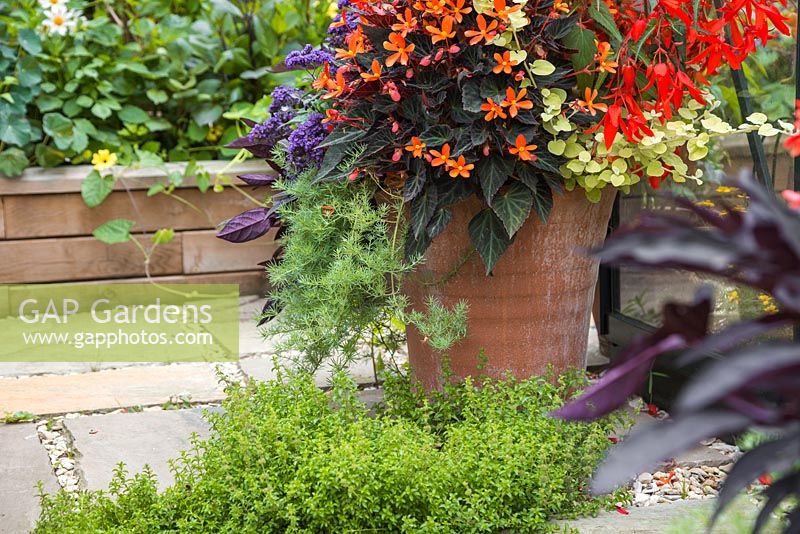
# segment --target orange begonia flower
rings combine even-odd
[[[587,112],[594,116],[595,116],[597,111],[607,111],[608,107],[606,104],[594,102],[598,95],[598,91],[586,86],[584,94],[584,100],[578,100],[577,104],[582,110]]]
[[[347,36],[346,43],[348,45],[348,49],[336,49],[336,59],[354,59],[357,55],[357,54],[365,52],[364,35],[360,27],[358,27],[354,32]]]
[[[428,14],[436,16],[441,16],[445,13],[447,9],[446,0],[428,0],[425,5],[424,10]]]
[[[433,158],[430,163],[433,167],[437,167],[443,165],[447,165],[450,159],[450,155],[451,149],[449,144],[444,144],[441,149],[441,152],[434,150],[430,150],[430,154],[434,157]]]
[[[338,110],[334,109],[327,109],[325,112],[325,118],[320,122],[323,123],[335,122],[341,119],[341,114]]]
[[[552,14],[554,17],[558,17],[560,13],[569,13],[570,7],[566,0],[555,0],[553,4],[552,10]]]
[[[467,14],[473,11],[471,7],[465,7],[465,0],[446,0],[450,7],[450,11],[452,15],[459,24],[463,21],[463,15]]]
[[[453,178],[460,176],[464,178],[470,178],[470,171],[474,168],[474,164],[467,164],[464,156],[462,155],[455,160],[451,159],[447,161],[449,168],[449,175]]]
[[[494,17],[502,20],[507,22],[509,15],[518,11],[523,7],[519,4],[509,8],[506,3],[506,0],[494,0],[493,4],[494,10],[490,15]]]
[[[510,57],[512,52],[506,50],[502,55],[498,53],[494,53],[494,58],[497,63],[497,65],[493,68],[493,72],[497,74],[503,72],[506,74],[511,74],[512,68],[518,64],[518,62]]]
[[[597,47],[598,52],[595,56],[595,59],[598,63],[598,68],[601,72],[616,73],[616,69],[618,65],[617,61],[609,60],[608,57],[613,51],[609,43],[607,42],[598,42]]]
[[[496,30],[498,27],[498,21],[494,20],[487,26],[486,20],[483,15],[478,15],[476,19],[478,27],[478,31],[470,30],[465,31],[464,35],[468,38],[470,38],[469,43],[471,45],[475,45],[484,40],[487,44],[494,39],[497,34]]]
[[[377,59],[373,59],[371,66],[371,72],[363,73],[360,74],[361,78],[368,82],[377,81],[379,80],[382,72],[381,66]]]
[[[323,70],[317,78],[313,81],[312,86],[314,89],[321,90],[329,87],[331,83],[330,72],[330,68],[329,63],[325,62],[324,65]]]
[[[523,88],[516,95],[513,88],[509,87],[506,91],[506,98],[502,101],[501,106],[509,108],[509,113],[512,118],[517,116],[520,109],[533,109],[533,102],[529,100],[523,100],[527,93],[527,89]]]
[[[515,145],[509,147],[509,153],[517,156],[520,160],[527,161],[533,161],[537,159],[536,155],[531,153],[537,148],[537,145],[527,145],[526,137],[522,134],[519,134],[515,141]]]
[[[410,8],[406,8],[404,14],[397,14],[396,17],[399,22],[392,25],[391,28],[393,31],[398,32],[401,36],[406,37],[408,33],[416,29],[418,24],[418,20],[414,17]]]
[[[432,43],[434,44],[454,37],[456,33],[453,29],[453,23],[454,19],[450,16],[445,16],[441,23],[441,28],[431,25],[426,26],[425,28],[432,36]]]
[[[412,152],[412,155],[416,158],[422,158],[422,151],[426,148],[426,144],[417,136],[413,136],[411,139],[409,144],[405,148],[406,151]]]
[[[322,96],[322,99],[328,99],[336,97],[342,95],[344,91],[347,86],[344,79],[343,74],[343,69],[338,69],[336,76],[335,81],[328,84],[329,89],[328,93]]]
[[[397,33],[391,33],[388,37],[389,40],[383,43],[383,45],[386,50],[395,52],[386,59],[386,66],[391,67],[398,62],[402,65],[408,65],[409,55],[414,49],[416,45],[412,44],[406,44],[405,38],[401,35]]]
[[[484,117],[485,121],[490,121],[497,117],[503,119],[508,118],[502,107],[491,98],[487,98],[487,102],[481,105],[481,110],[488,112]]]

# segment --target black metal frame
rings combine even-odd
[[[612,359],[619,347],[626,346],[635,335],[654,331],[653,326],[621,313],[621,279],[619,269],[601,264],[599,278],[599,315],[597,327],[599,333],[610,345]],[[754,173],[758,181],[766,187],[773,190],[774,182],[765,153],[762,141],[757,132],[748,132],[748,142],[754,165]],[[747,117],[754,111],[747,81],[742,70],[732,71],[733,83],[736,90],[742,117]],[[795,41],[795,80],[796,98],[800,99],[800,43]],[[615,202],[609,227],[609,234],[620,225],[619,195]],[[793,186],[795,190],[800,190],[800,156],[794,159]],[[684,372],[680,376],[674,376],[666,380],[665,389],[675,391],[676,382],[682,382],[686,377]],[[655,399],[660,405],[669,406],[669,395],[655,395]],[[794,340],[800,340],[800,326],[794,330]],[[658,391],[659,381],[664,379],[654,378],[654,390]]]

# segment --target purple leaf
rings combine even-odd
[[[650,337],[644,338],[627,349],[625,354],[621,356],[622,363],[609,369],[601,379],[590,387],[578,398],[568,403],[563,407],[551,413],[553,417],[569,420],[590,421],[608,414],[623,405],[628,398],[635,393],[646,378],[656,357],[665,352],[685,347],[685,343],[680,335],[674,334],[654,343]]]
[[[764,334],[775,329],[790,326],[796,319],[780,312],[774,314],[763,316],[753,320],[739,323],[709,335],[679,357],[676,363],[680,366],[690,365],[706,357],[711,353],[727,351],[739,344],[753,337]]]
[[[238,176],[238,178],[249,185],[254,186],[268,186],[274,183],[277,179],[277,175],[273,174],[244,174]]]
[[[775,377],[795,375],[800,367],[800,346],[793,344],[783,344],[768,346],[750,346],[715,361],[704,367],[682,390],[676,404],[676,411],[695,411],[721,401],[726,396],[738,393],[742,389],[757,388],[765,377],[771,383]]]
[[[744,415],[723,411],[706,411],[650,425],[624,439],[621,443],[612,448],[606,459],[596,472],[591,483],[592,492],[596,494],[609,493],[622,483],[626,482],[640,473],[688,448],[696,445],[702,440],[711,436],[723,435],[741,430],[749,424],[750,420]]]
[[[275,208],[256,208],[244,212],[230,219],[224,226],[216,236],[230,242],[239,243],[246,242],[262,236],[268,232],[273,226],[276,220],[274,213]]]

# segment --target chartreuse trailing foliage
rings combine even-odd
[[[597,511],[605,501],[588,499],[584,489],[592,469],[609,444],[608,435],[616,422],[609,418],[587,425],[549,419],[545,412],[561,405],[565,396],[584,383],[568,376],[554,383],[537,377],[524,382],[483,380],[481,389],[470,382],[452,386],[430,399],[397,375],[387,380],[386,403],[373,417],[357,399],[354,382],[339,374],[329,394],[316,388],[310,376],[292,375],[273,382],[231,386],[222,411],[208,416],[214,430],[208,440],[198,440],[175,466],[175,485],[158,494],[152,473],[147,472],[128,479],[121,469],[107,492],[84,492],[76,497],[64,492],[42,498],[43,510],[36,533],[205,533],[378,532],[441,533],[558,531],[549,520]]]

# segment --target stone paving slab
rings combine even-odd
[[[178,458],[181,451],[190,449],[190,436],[196,432],[201,438],[208,437],[210,427],[202,415],[203,409],[196,409],[171,410],[84,416],[63,421],[73,440],[73,447],[77,452],[77,464],[83,476],[87,489],[94,490],[106,489],[113,476],[113,471],[120,462],[125,462],[129,477],[142,471],[148,464],[157,477],[159,489],[164,489],[175,481],[169,465],[169,460]]]
[[[31,376],[49,374],[55,374],[62,375],[69,374],[88,373],[103,370],[114,369],[139,366],[154,365],[153,363],[145,362],[0,362],[0,377],[10,377]]]
[[[82,411],[114,409],[122,407],[158,405],[166,402],[174,395],[189,395],[191,402],[209,402],[221,400],[224,396],[223,387],[218,383],[213,364],[201,363],[186,363],[163,366],[137,367],[61,376],[54,375],[19,378],[0,378],[0,415],[7,412],[25,411],[40,415],[46,415]]]
[[[0,425],[0,534],[17,534],[28,532],[34,526],[39,514],[39,500],[36,486],[38,481],[43,481],[45,491],[52,493],[59,489],[46,452],[39,441],[35,425],[30,423],[23,424]]]
[[[254,357],[240,360],[239,365],[243,372],[249,377],[258,381],[266,381],[275,379],[276,374],[274,367],[272,357]],[[363,360],[353,363],[349,368],[349,372],[357,384],[375,384],[375,378],[371,361]],[[331,372],[329,368],[323,368],[315,374],[315,381],[318,386],[323,387],[330,385],[330,374]],[[398,363],[405,360],[398,359]]]
[[[683,519],[688,515],[696,513],[709,507],[709,501],[695,501],[685,500],[672,503],[637,508],[633,507],[628,508],[629,515],[623,515],[616,511],[599,513],[597,517],[583,518],[577,520],[561,521],[558,523],[578,530],[580,534],[662,534],[668,532],[673,523]]]

